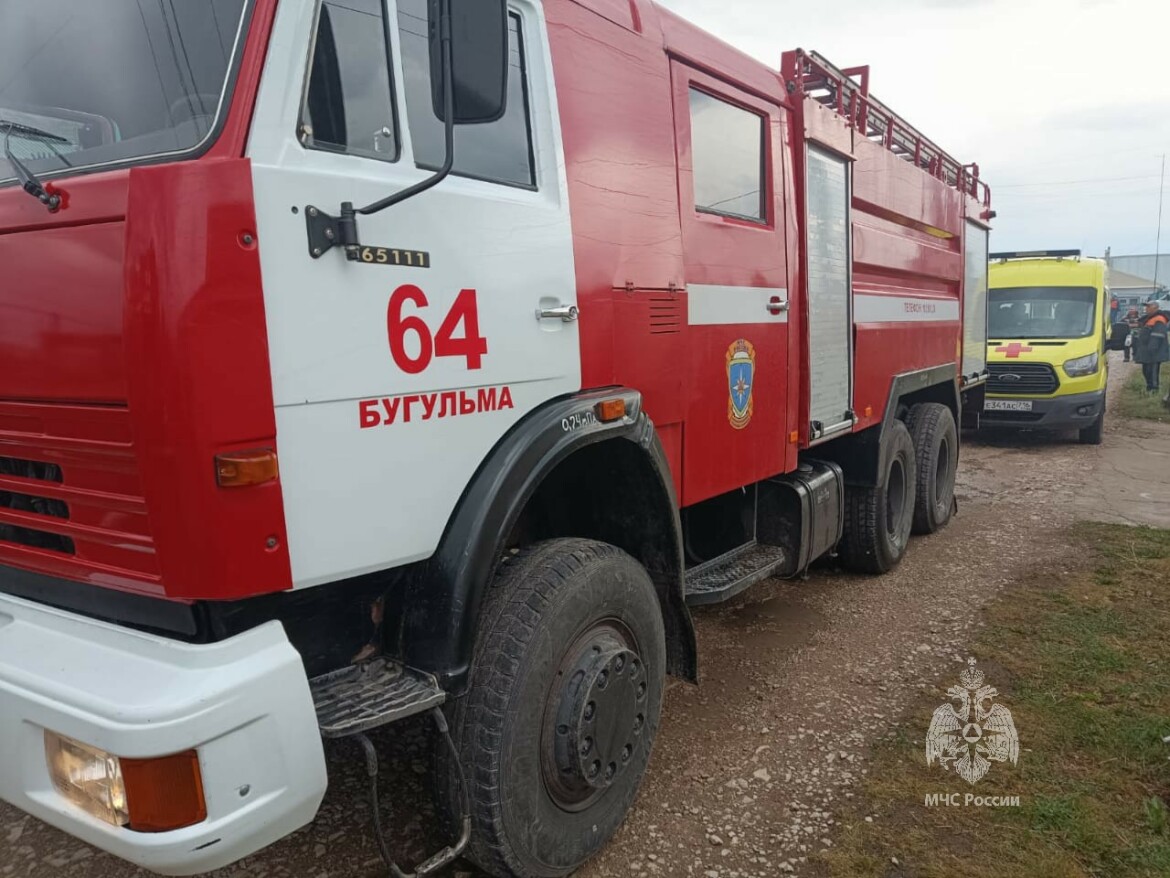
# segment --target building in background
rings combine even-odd
[[[1156,293],[1166,294],[1167,286],[1159,282],[1156,288],[1152,280],[1134,275],[1111,267],[1109,274],[1109,282],[1112,295],[1117,298],[1123,314],[1129,307],[1136,307],[1148,299],[1157,297]]]
[[[1107,253],[1107,258],[1110,268],[1125,272],[1139,277],[1152,279],[1157,278],[1161,286],[1170,283],[1170,254],[1122,255],[1114,256]]]
[[[1152,298],[1161,298],[1170,294],[1170,254],[1152,255],[1130,255],[1114,256],[1107,252],[1106,257],[1109,267],[1109,281],[1111,292],[1118,300],[1123,310]]]

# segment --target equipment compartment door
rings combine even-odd
[[[806,165],[807,183],[806,227],[807,231],[807,265],[810,441],[815,442],[852,427],[853,380],[851,266],[852,262],[849,161],[809,144],[807,151]]]
[[[962,375],[968,384],[977,382],[987,376],[988,275],[988,232],[986,228],[969,221],[966,227],[964,269]]]

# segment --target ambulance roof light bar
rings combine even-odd
[[[1082,251],[1078,249],[1060,250],[1018,251],[993,253],[989,255],[991,261],[1001,261],[1050,258],[1059,259],[1072,258],[1079,259],[1082,255]]]

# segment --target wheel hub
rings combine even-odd
[[[550,791],[561,806],[571,809],[583,808],[621,777],[632,763],[645,723],[647,677],[644,665],[636,651],[623,642],[615,631],[596,631],[566,656],[558,686],[550,695],[550,709],[546,714],[552,722],[551,736],[546,735],[544,748],[545,775]]]

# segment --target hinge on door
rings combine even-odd
[[[305,213],[309,252],[312,258],[316,259],[335,246],[344,246],[348,261],[358,261],[359,246],[355,212],[351,202],[342,203],[340,216],[336,217],[330,215],[312,205],[306,206]]]

